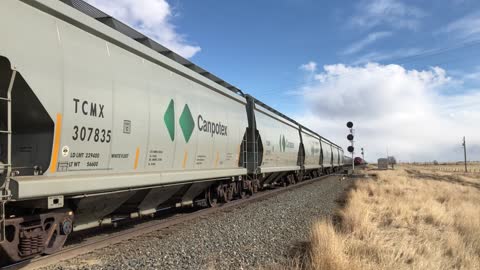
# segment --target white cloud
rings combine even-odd
[[[363,39],[352,44],[347,48],[344,50],[343,54],[347,55],[356,53],[362,50],[369,45],[380,39],[382,39],[391,36],[392,34],[391,32],[387,32],[383,31],[385,32],[377,32],[371,33],[366,37]]]
[[[317,68],[317,63],[312,61],[311,61],[306,64],[301,65],[300,68],[302,70],[310,72],[315,72]]]
[[[371,28],[380,25],[387,24],[392,27],[397,28],[411,29],[413,30],[417,29],[420,23],[420,19],[427,15],[425,12],[419,8],[409,5],[407,5],[397,0],[364,0],[357,5],[358,13],[351,19],[351,23],[356,26],[364,28]]]
[[[480,72],[476,72],[472,73],[466,74],[464,78],[467,80],[471,80],[480,81]]]
[[[445,70],[439,67],[434,67],[428,70],[408,70],[398,65],[382,65],[375,63],[370,63],[363,66],[356,67],[339,64],[326,66],[302,87],[301,92],[304,97],[307,110],[301,115],[297,116],[308,126],[345,147],[347,146],[345,122],[352,120],[355,124],[357,148],[364,147],[370,162],[386,155],[386,148],[400,160],[460,160],[463,154],[460,147],[460,141],[463,136],[467,136],[472,152],[468,154],[470,159],[480,160],[480,127],[474,123],[480,123],[480,90],[459,93],[455,95],[445,96],[445,90],[455,85],[455,80],[448,76]]]
[[[166,0],[118,0],[114,1],[106,0],[85,0],[89,3],[112,16],[133,27],[144,34],[154,39],[164,46],[187,58],[191,58],[202,49],[198,46],[190,45],[186,40],[184,35],[177,33],[175,26],[170,22],[173,16],[171,7]]]
[[[467,40],[476,39],[480,38],[480,12],[475,12],[457,20],[452,22],[445,27],[446,28],[440,31],[441,32],[448,33],[458,38]]]

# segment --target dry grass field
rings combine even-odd
[[[305,257],[293,261],[291,268],[297,268],[321,270],[340,269],[480,269],[480,179],[473,175],[460,175],[408,167],[401,167],[395,170],[369,172],[378,175],[374,180],[359,180],[346,196],[346,205],[341,209],[335,222],[323,220],[313,226]]]
[[[437,165],[431,164],[424,164],[408,165],[408,167],[414,167],[420,169],[424,169],[437,171],[450,172],[465,173],[465,168],[463,163],[441,163]],[[467,165],[467,172],[476,174],[480,176],[480,162],[468,162]]]

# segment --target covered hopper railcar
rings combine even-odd
[[[37,255],[55,252],[62,247],[70,232],[112,223],[114,220],[152,215],[165,206],[188,206],[200,201],[212,206],[251,194],[264,187],[280,183],[288,184],[338,170],[343,163],[343,149],[298,123],[192,63],[97,9],[79,0],[1,0],[0,5],[0,174],[0,264],[27,259]]]

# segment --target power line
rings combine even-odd
[[[409,56],[398,58],[392,60],[402,63],[408,63],[418,59],[421,58],[440,55],[454,50],[462,49],[475,46],[480,44],[480,40],[472,40],[474,41],[470,41],[457,44],[447,47],[429,50],[426,50],[420,53]]]

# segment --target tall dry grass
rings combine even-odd
[[[346,206],[339,211],[339,223],[334,226],[331,221],[323,220],[314,225],[312,229],[309,250],[302,268],[319,270],[342,269],[480,269],[480,191],[478,187],[469,184],[463,185],[461,178],[452,178],[459,181],[453,181],[449,175],[423,172],[414,170],[399,169],[394,171],[378,171],[376,180],[361,180],[356,183],[356,187],[348,193]]]
[[[413,168],[420,169],[424,169],[437,171],[452,172],[474,175],[479,176],[480,174],[480,162],[468,162],[467,165],[467,172],[465,172],[465,168],[463,163],[443,163],[436,165],[429,163],[431,164],[402,164],[402,166],[415,167]]]

